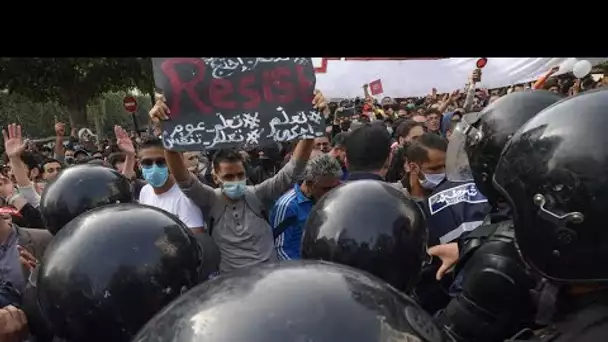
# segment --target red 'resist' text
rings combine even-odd
[[[167,104],[171,110],[171,117],[177,117],[180,113],[182,95],[185,93],[200,112],[204,114],[213,114],[218,110],[256,110],[262,102],[274,105],[283,105],[291,103],[298,97],[304,101],[312,101],[311,81],[307,78],[301,65],[296,65],[295,70],[284,66],[279,66],[260,72],[248,72],[231,76],[230,80],[215,78],[211,78],[205,91],[208,92],[204,98],[209,100],[204,100],[199,91],[196,90],[198,85],[205,80],[207,66],[201,58],[171,58],[162,62],[161,69],[168,78],[172,90],[171,102]],[[176,69],[176,65],[189,64],[195,71],[195,76],[189,80],[182,80]],[[238,101],[237,94],[247,101]]]

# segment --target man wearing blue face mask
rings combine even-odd
[[[411,141],[406,151],[407,162],[409,171],[402,183],[412,197],[418,199],[422,199],[430,195],[437,186],[442,183],[445,178],[445,162],[447,145],[447,141],[436,134],[430,133],[423,133],[418,140]]]
[[[175,215],[195,233],[199,233],[204,232],[204,222],[201,210],[182,192],[176,183],[174,177],[170,174],[164,155],[164,148],[161,140],[157,138],[150,138],[141,144],[138,152],[139,162],[143,176],[147,183],[141,190],[139,197],[140,203],[160,208]]]
[[[476,188],[474,182],[453,182],[446,179],[446,153],[448,144],[447,140],[433,133],[424,133],[419,139],[411,144],[406,153],[410,168],[409,181],[411,187],[410,192],[414,197],[424,197],[423,206],[427,214],[427,223],[429,231],[429,246],[447,243],[454,241],[463,233],[472,229],[480,224],[488,210],[487,200]]]
[[[166,160],[182,191],[202,209],[208,223],[208,231],[220,250],[220,272],[226,272],[259,264],[264,262],[277,260],[272,229],[268,220],[268,210],[279,197],[301,179],[308,159],[314,147],[314,139],[299,140],[293,152],[291,160],[272,177],[255,186],[247,186],[244,159],[236,150],[226,149],[218,150],[213,159],[213,175],[220,189],[214,189],[202,183],[187,169],[181,153],[169,150],[165,151]],[[169,109],[161,97],[149,113],[153,122],[168,119]],[[311,106],[320,111],[326,108],[325,99],[319,91],[315,91]]]

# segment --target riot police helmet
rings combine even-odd
[[[481,112],[465,114],[461,121],[457,126],[451,136],[446,157],[446,168],[447,178],[452,181],[474,180],[478,189],[494,206],[497,202],[498,196],[492,185],[492,176],[503,148],[518,128],[542,110],[562,99],[560,95],[542,90],[528,90],[530,91],[515,92],[504,96],[484,108]]]
[[[326,194],[313,208],[305,224],[302,242],[302,258],[329,261],[346,265],[372,273],[402,291],[408,292],[417,280],[424,262],[429,260],[426,252],[428,235],[424,216],[419,205],[394,186],[385,182],[370,180],[359,180],[347,183]]]
[[[593,90],[567,99],[544,110],[529,121],[515,134],[503,151],[493,179],[495,187],[507,200],[514,212],[515,238],[524,260],[544,277],[559,282],[608,282],[608,265],[603,261],[608,259],[608,230],[606,226],[606,209],[608,205],[608,135],[605,130],[608,125],[608,90]]]
[[[57,233],[48,246],[38,271],[37,284],[37,295],[42,315],[55,335],[68,341],[104,341],[125,342],[130,341],[141,327],[167,304],[189,289],[202,282],[203,254],[200,245],[186,226],[175,216],[157,208],[129,203],[103,206],[86,212],[71,221]]]
[[[132,341],[136,342],[159,341],[192,342],[199,341],[213,342],[236,341],[258,342],[301,341],[330,342],[423,341],[444,342],[443,336],[428,314],[421,310],[414,301],[379,279],[364,272],[341,265],[317,261],[305,261],[300,260],[266,264],[238,270],[211,280],[198,286],[176,300],[154,317]]]
[[[46,227],[54,236],[65,225],[77,216],[88,210],[105,205],[119,203],[126,203],[133,202],[132,186],[129,180],[119,172],[111,168],[99,165],[85,164],[72,166],[64,170],[44,188],[40,204],[40,211]]]

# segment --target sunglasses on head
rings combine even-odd
[[[159,167],[163,167],[166,166],[166,160],[164,159],[144,159],[140,161],[141,166],[145,168],[148,168],[155,164],[155,165]]]

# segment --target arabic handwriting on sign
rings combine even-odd
[[[278,107],[276,111],[280,114],[269,121],[269,132],[266,137],[278,142],[282,142],[299,138],[314,138],[315,132],[310,122],[320,123],[320,116],[318,113],[311,111],[307,113],[303,111],[299,111],[294,115],[288,115],[283,107]]]
[[[214,128],[210,133],[214,133],[214,137],[212,143],[204,143],[209,147],[213,147],[219,144],[239,143],[243,143],[251,145],[255,145],[259,144],[260,135],[263,129],[259,129],[260,124],[259,113],[255,112],[256,113],[245,113],[239,114],[231,118],[226,118],[220,113],[216,114],[220,120],[220,124],[216,124]],[[246,137],[242,134],[245,133]]]
[[[163,143],[167,149],[197,145],[204,146],[210,148],[220,145],[232,144],[237,145],[258,145],[260,140],[271,139],[278,142],[282,142],[302,138],[312,138],[323,135],[322,131],[317,133],[314,128],[322,122],[322,116],[314,110],[300,111],[290,114],[282,107],[278,107],[276,116],[270,120],[267,127],[260,127],[261,121],[259,112],[242,113],[228,118],[221,113],[216,113],[217,119],[212,127],[200,120],[197,124],[189,123],[184,125],[176,124],[171,132],[163,131]]]
[[[294,63],[302,65],[309,63],[309,58],[305,58],[301,57],[297,58],[280,57],[266,58],[247,58],[243,57],[231,58],[202,57],[202,59],[205,63],[212,71],[212,77],[221,79],[229,77],[238,72],[245,72],[254,70],[260,63],[275,63],[285,61],[293,60]]]
[[[215,136],[210,144],[208,144],[208,147],[212,147],[218,144],[237,143],[242,143],[245,139],[243,135],[241,130],[239,129],[233,132],[228,133],[222,129],[217,129],[217,124],[215,132]]]
[[[166,149],[170,149],[175,146],[184,146],[201,144],[204,140],[205,122],[200,122],[195,126],[192,124],[180,125],[176,125],[171,133],[163,130],[163,143]]]

